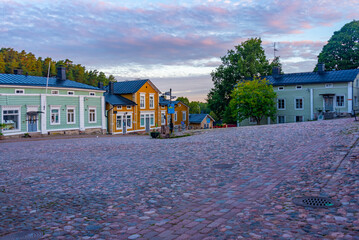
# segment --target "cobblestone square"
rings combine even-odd
[[[37,140],[0,143],[0,239],[7,234],[28,230],[36,230],[44,232],[43,239],[243,239],[359,239],[359,144],[359,123],[351,119],[336,120],[209,130],[197,135],[174,139],[152,139],[148,136],[120,136],[110,137]],[[342,206],[333,208],[306,208],[292,204],[293,197],[316,196],[329,197],[340,202]]]

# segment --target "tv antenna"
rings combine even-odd
[[[276,58],[276,51],[278,51],[278,49],[276,47],[276,43],[275,41],[273,45],[274,59]]]

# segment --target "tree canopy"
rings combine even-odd
[[[98,82],[103,82],[105,86],[111,81],[115,81],[115,77],[111,75],[108,77],[102,72],[98,72],[97,70],[93,70],[87,71],[83,65],[79,64],[75,64],[69,59],[57,61],[57,62],[48,57],[44,59],[40,57],[36,58],[34,54],[30,53],[26,53],[23,49],[20,53],[11,48],[0,48],[0,73],[13,73],[15,69],[22,69],[23,73],[33,76],[40,76],[47,77],[49,65],[50,62],[50,77],[57,75],[56,67],[61,66],[65,66],[67,79],[87,84],[94,86],[98,86]]]
[[[269,117],[273,119],[276,113],[276,94],[273,89],[272,85],[265,79],[254,77],[254,80],[247,80],[238,83],[231,93],[232,98],[230,102],[230,107],[232,111],[232,116],[240,121],[253,117],[259,126],[261,120],[265,117]]]
[[[334,32],[334,33],[328,42],[323,48],[321,52],[318,57],[318,63],[325,63],[326,67],[330,70],[338,70],[355,69],[359,67],[359,21],[353,21],[346,24],[338,31]],[[313,70],[317,71],[317,67]]]
[[[248,78],[252,78],[256,76],[263,76],[272,74],[272,66],[280,66],[279,60],[277,57],[271,64],[266,58],[264,50],[261,46],[262,42],[260,38],[253,38],[244,42],[237,46],[235,46],[233,50],[228,50],[227,55],[221,58],[222,64],[211,73],[212,79],[214,86],[210,91],[208,95],[208,101],[209,107],[219,118],[223,118],[224,121],[229,123],[236,121],[229,107],[229,103],[231,99],[231,93],[236,83],[243,81]]]

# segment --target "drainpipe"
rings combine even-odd
[[[310,92],[310,99],[311,113],[311,120],[315,119],[314,118],[314,103],[313,94],[313,90],[311,87]]]
[[[347,99],[348,103],[348,113],[351,113],[352,115],[353,111],[353,99],[352,101],[353,97],[353,85],[350,85],[354,83],[352,82],[348,82],[348,101]]]

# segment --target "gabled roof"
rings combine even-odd
[[[119,95],[114,94],[104,93],[105,99],[106,102],[114,106],[124,106],[130,105],[132,106],[137,105],[136,103],[126,98]]]
[[[321,73],[317,72],[294,73],[288,74],[280,74],[276,76],[271,75],[262,77],[267,79],[271,84],[275,86],[292,85],[307,84],[328,83],[351,82],[355,80],[359,73],[359,69],[353,69],[349,70],[327,71]]]
[[[214,119],[208,114],[189,114],[189,122],[192,123],[201,123],[207,116],[213,120],[214,122]]]
[[[114,82],[114,93],[117,94],[129,94],[136,93],[147,81],[157,92],[161,93],[160,92],[154,84],[148,79],[145,79],[141,80],[134,80],[128,81]],[[105,86],[106,90],[108,90],[108,86]]]
[[[11,74],[0,74],[0,85],[4,85],[25,86],[46,87],[47,79],[46,77],[31,76]],[[100,89],[86,84],[85,84],[69,80],[61,81],[57,80],[55,77],[51,77],[48,81],[48,87],[65,88],[75,88],[91,90],[97,90],[104,91]]]

